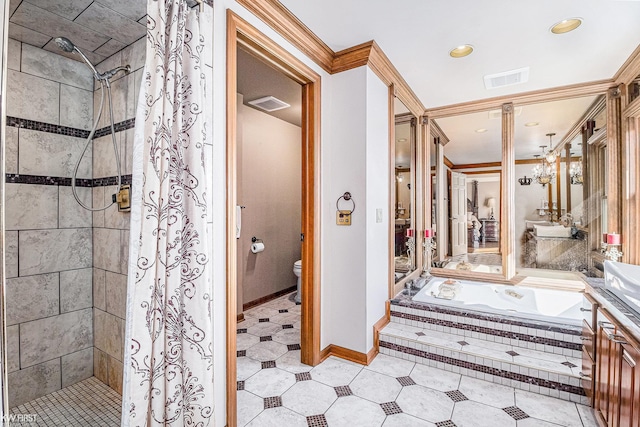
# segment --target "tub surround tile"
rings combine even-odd
[[[94,345],[108,355],[121,361],[123,357],[124,335],[124,321],[113,315],[102,311],[98,309],[94,309],[94,330],[95,338]]]
[[[22,404],[55,391],[61,388],[61,380],[60,359],[57,358],[28,368],[13,372],[8,374],[8,379],[9,407],[14,407]]]
[[[7,325],[13,325],[57,315],[59,314],[59,275],[56,273],[48,274],[13,278],[6,281],[7,300],[11,302],[7,307]]]
[[[108,355],[102,351],[97,348],[93,347],[93,368],[94,376],[104,383],[104,384],[108,384]]]
[[[18,172],[18,151],[19,131],[16,127],[6,126],[5,129],[6,142],[5,145],[5,172],[15,174]]]
[[[82,62],[73,60],[49,51],[27,44],[23,44],[22,49],[21,71],[24,73],[60,83],[89,91],[93,90],[94,77],[90,69]]]
[[[89,308],[93,306],[92,295],[92,290],[93,268],[80,269],[60,272],[60,309],[61,313],[69,312]]]
[[[93,124],[93,92],[90,90],[86,90],[64,84],[60,88],[60,125],[67,127],[90,131]]]
[[[19,350],[19,328],[18,324],[13,326],[8,326],[6,330],[7,330],[7,371],[10,373],[16,371],[20,369]]]
[[[63,186],[58,186],[59,198],[59,228],[75,228],[92,227],[92,212],[82,207],[75,199],[71,187]],[[92,207],[92,188],[82,188],[76,187],[76,193],[81,202],[86,206]]]
[[[7,75],[7,87],[12,88],[7,93],[7,115],[33,120],[42,120],[49,123],[59,123],[59,84],[55,82],[13,70],[8,70]],[[23,102],[26,98],[30,102]]]
[[[62,387],[66,387],[91,377],[93,376],[94,360],[93,347],[89,347],[89,348],[73,353],[61,357]]]
[[[108,357],[108,385],[117,392],[122,395],[123,375],[123,363],[117,360],[112,357]]]
[[[102,311],[106,311],[106,281],[105,270],[93,268],[93,306],[101,310]]]
[[[21,51],[22,47],[22,43],[14,39],[10,38],[8,39],[7,62],[7,68],[11,70],[20,71]]]
[[[19,242],[20,276],[39,274],[60,271],[91,267],[92,261],[92,241],[90,228],[80,228],[78,229],[64,229],[29,231],[20,231],[19,236]]]
[[[84,148],[86,141],[82,138],[74,137],[58,134],[25,129],[20,129],[19,174],[60,177],[71,177],[78,159]],[[80,164],[77,177],[90,179],[92,175],[91,166],[92,153],[89,147]]]
[[[29,28],[41,28],[41,22],[48,22],[48,27],[42,31],[51,37],[55,37],[60,34],[64,34],[81,48],[87,51],[93,51],[109,40],[109,37],[98,33],[85,26],[73,21],[67,19],[26,2],[22,2],[16,11],[11,17],[11,21]]]
[[[120,230],[101,228],[93,228],[93,242],[94,248],[93,261],[94,267],[118,273],[121,273],[121,258],[120,254],[121,248],[120,237],[121,235]]]
[[[20,324],[20,347],[21,367],[28,367],[53,358],[91,347],[93,343],[93,321],[91,308],[77,311],[56,316]]]
[[[5,273],[7,278],[18,277],[18,231],[5,231]]]
[[[105,276],[106,290],[106,311],[117,316],[122,319],[124,319],[126,315],[127,285],[127,277],[126,275],[114,273],[107,271]]]
[[[57,228],[58,224],[58,188],[51,186],[41,186],[21,184],[7,184],[5,187],[6,209],[6,230],[23,230],[46,229]]]

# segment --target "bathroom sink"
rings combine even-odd
[[[640,313],[640,266],[610,261],[608,260],[604,262],[604,269],[605,289],[611,292],[628,303],[633,310]]]
[[[568,238],[572,236],[572,231],[570,227],[566,227],[559,225],[555,226],[539,225],[534,225],[535,235],[541,237],[547,237]]]

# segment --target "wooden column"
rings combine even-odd
[[[446,184],[446,168],[444,162],[444,147],[440,142],[440,138],[437,138],[435,146],[436,162],[436,193],[437,209],[436,220],[437,230],[436,237],[437,251],[436,260],[441,261],[447,257],[447,237],[448,221],[445,209],[448,202],[448,194]]]
[[[556,216],[558,221],[562,215],[562,209],[561,188],[562,182],[561,169],[561,158],[560,153],[557,154],[555,168],[556,166]]]
[[[597,190],[599,187],[598,183],[597,162],[598,158],[597,154],[596,147],[588,145],[587,141],[594,133],[595,121],[587,121],[582,129],[582,156],[583,178],[583,224],[589,231],[588,236],[588,252],[600,249],[601,229],[598,223],[600,220],[600,210],[602,193]]]
[[[512,103],[506,103],[502,105],[502,149],[501,212],[500,243],[501,249],[503,273],[507,281],[516,275],[516,267],[515,250],[516,246],[515,227],[515,182],[515,153],[513,145],[514,139],[514,108]]]
[[[607,191],[607,208],[608,228],[607,232],[614,233],[612,232],[622,233],[622,149],[621,126],[621,98],[622,92],[619,86],[609,90],[606,97],[607,111],[607,162],[606,169]]]
[[[432,183],[430,171],[431,167],[430,161],[431,155],[431,129],[430,122],[427,116],[422,116],[420,119],[421,126],[420,126],[422,138],[419,144],[423,147],[422,164],[422,168],[420,172],[420,181],[422,182],[423,208],[423,229],[431,228],[432,220]]]
[[[571,175],[570,171],[571,163],[571,144],[567,143],[565,147],[565,156],[566,160],[565,165],[565,169],[566,191],[565,190],[566,198],[566,210],[567,214],[570,214],[572,209],[571,194]]]
[[[625,109],[624,128],[624,152],[623,159],[624,181],[623,220],[623,262],[634,264],[640,264],[640,149],[640,100],[636,99]]]

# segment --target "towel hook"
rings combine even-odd
[[[353,207],[349,213],[353,213],[355,210],[356,206],[355,201],[354,201],[350,192],[346,192],[340,197],[339,197],[336,203],[336,208],[339,212],[341,210],[339,207],[340,200],[350,201],[353,205]]]

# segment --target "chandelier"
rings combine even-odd
[[[532,171],[533,179],[544,187],[555,179],[556,173],[552,165],[547,162],[545,158],[542,158],[541,163],[535,165]],[[540,157],[540,155],[535,155],[536,159]]]
[[[578,185],[584,184],[583,183],[582,162],[582,158],[577,162],[572,162],[570,168],[570,170],[571,184]]]
[[[555,162],[557,157],[557,153],[553,150],[552,149],[552,137],[555,136],[555,133],[548,133],[547,136],[549,136],[549,148],[547,151],[543,146],[543,154],[547,162],[550,164]]]

